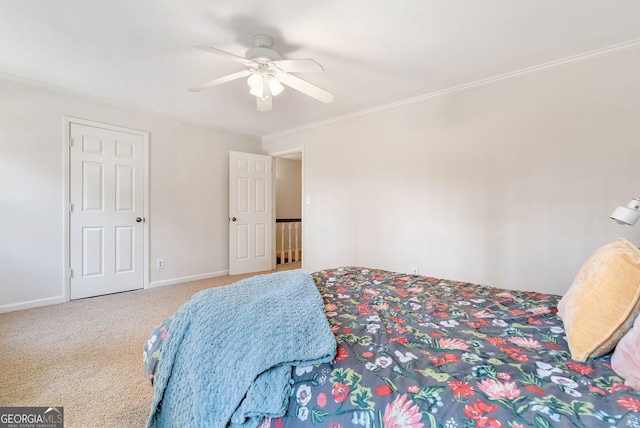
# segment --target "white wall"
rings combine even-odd
[[[0,78],[0,312],[62,301],[64,294],[63,237],[64,202],[63,197],[63,119],[65,115],[150,132],[150,235],[151,285],[162,285],[188,279],[225,274],[228,270],[228,151],[232,150],[261,153],[259,138],[221,131],[159,115],[140,112],[72,94]],[[165,269],[157,270],[154,263],[159,257],[165,261]]]
[[[297,160],[275,157],[275,164],[276,186],[276,218],[283,219],[302,218],[301,212],[302,174],[301,161]]]
[[[304,193],[312,199],[305,207],[304,269],[313,270],[351,264],[407,272],[416,266],[425,275],[511,288],[563,294],[584,260],[600,245],[621,236],[640,244],[640,226],[634,229],[617,225],[607,217],[613,209],[640,194],[640,53],[639,49],[451,94],[427,99],[262,140],[264,152],[272,153],[304,146]]]

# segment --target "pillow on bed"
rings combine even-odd
[[[616,373],[625,379],[625,384],[640,391],[640,316],[638,316],[632,328],[624,335],[615,348],[611,361],[612,367]]]
[[[640,308],[640,250],[628,241],[621,238],[596,250],[580,269],[569,289],[558,304],[558,312],[563,321],[572,358],[578,362],[604,355],[613,349],[621,338],[631,327]]]

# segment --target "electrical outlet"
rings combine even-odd
[[[419,274],[419,268],[417,267],[412,267],[411,270],[412,274],[417,274],[415,275]]]
[[[160,260],[157,260],[157,268],[160,269],[164,269],[164,261],[162,259],[158,259]]]

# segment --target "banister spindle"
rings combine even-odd
[[[300,223],[298,222],[296,222],[294,226],[295,232],[295,244],[294,261],[298,261],[300,260],[299,255],[298,236],[299,229]]]
[[[292,261],[292,252],[291,239],[292,223],[288,223],[288,257],[287,261],[290,262]]]
[[[281,238],[280,257],[280,263],[283,264],[284,262],[284,235],[285,223],[281,223],[281,231],[280,229],[281,234]]]

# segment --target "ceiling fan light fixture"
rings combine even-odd
[[[250,94],[259,98],[265,100],[271,97],[272,95],[270,88],[265,78],[258,75],[258,77],[250,80],[248,83],[251,87]]]
[[[264,83],[264,78],[261,73],[255,72],[247,79],[247,83],[251,89],[250,90],[250,94],[263,99],[267,97],[266,90],[266,86]]]
[[[278,79],[273,75],[269,74],[266,79],[268,85],[271,93],[274,97],[275,96],[281,93],[284,89],[284,87]]]
[[[250,94],[260,98],[265,99],[271,96],[275,96],[279,94],[284,90],[284,86],[279,81],[273,74],[256,71],[247,78],[247,83],[251,89],[250,90]]]
[[[257,97],[262,98],[264,99],[266,96],[265,92],[265,87],[261,85],[260,87],[253,88],[250,90],[250,94]]]
[[[261,91],[263,86],[262,77],[260,73],[258,72],[254,72],[248,77],[247,82],[248,86],[252,89],[251,90]]]

